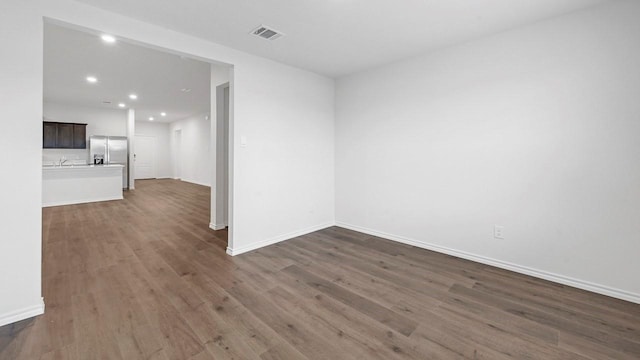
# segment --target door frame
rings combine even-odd
[[[173,163],[173,179],[177,180],[181,180],[181,166],[182,161],[181,157],[182,149],[182,128],[178,129],[175,129],[172,134],[173,139],[171,143],[173,147],[172,151]]]
[[[236,83],[235,79],[236,65],[232,62],[226,62],[215,58],[211,55],[204,55],[200,53],[192,53],[183,49],[168,47],[161,41],[151,41],[145,32],[129,29],[128,36],[123,36],[118,40],[140,46],[158,50],[189,58],[194,58],[224,68],[228,75],[229,87],[229,145],[228,204],[228,249],[232,249],[234,242],[235,225],[234,213],[235,209],[234,194],[234,184],[236,180],[234,174],[235,159],[234,152],[235,102],[235,91]],[[45,16],[42,21],[64,27],[93,34],[105,32],[111,32],[100,24],[93,22],[83,24],[62,17],[52,16]],[[131,108],[127,110],[128,125],[129,130],[128,137],[133,138],[131,134],[135,134],[135,110]],[[130,190],[134,190],[134,171],[129,171],[130,181]],[[136,149],[131,138],[129,164],[131,168],[132,153]],[[214,97],[216,85],[210,86],[212,98]],[[211,135],[211,142],[215,141],[215,130]],[[215,204],[212,200],[211,209],[215,208]],[[42,101],[40,109],[42,113]],[[37,136],[43,136],[40,132]]]
[[[231,87],[229,82],[216,86],[215,101],[216,106],[215,121],[212,117],[211,127],[215,132],[215,156],[214,160],[215,168],[213,172],[215,176],[212,180],[213,188],[211,194],[211,202],[215,209],[212,213],[210,227],[214,230],[220,230],[226,228],[230,222],[231,208],[231,189],[232,185],[230,165],[232,157],[230,143],[231,125],[230,121],[231,115]],[[225,104],[225,89],[228,93],[228,98]],[[227,110],[225,115],[225,105]]]

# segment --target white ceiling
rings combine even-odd
[[[336,77],[391,62],[414,55],[560,15],[612,0],[354,0],[135,0],[75,0],[178,31],[194,35],[217,43],[323,74]],[[283,32],[287,35],[273,42],[249,35],[250,31],[262,24],[267,25]]]
[[[210,64],[147,48],[119,41],[113,44],[105,44],[98,35],[82,32],[51,24],[45,22],[44,41],[44,101],[72,105],[118,109],[118,103],[123,102],[136,110],[136,120],[147,120],[152,115],[157,122],[170,122],[210,111]],[[98,78],[98,84],[87,84],[86,77],[91,75]],[[127,97],[132,92],[138,94],[138,100],[132,101]],[[191,89],[191,92],[181,92],[183,88]],[[159,116],[161,112],[167,112],[167,117]],[[112,104],[103,104],[108,100]]]

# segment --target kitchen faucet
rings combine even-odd
[[[62,167],[63,165],[67,160],[65,156],[62,156],[60,159],[59,166]]]

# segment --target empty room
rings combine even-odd
[[[5,130],[0,133],[0,149],[5,158],[0,195],[0,359],[640,359],[640,2],[632,0],[324,0],[155,1],[95,0],[3,0],[0,5],[0,114]]]

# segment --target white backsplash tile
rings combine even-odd
[[[42,161],[43,165],[57,165],[62,157],[64,157],[68,160],[64,164],[71,165],[82,165],[88,163],[88,149],[43,149],[42,154]]]

